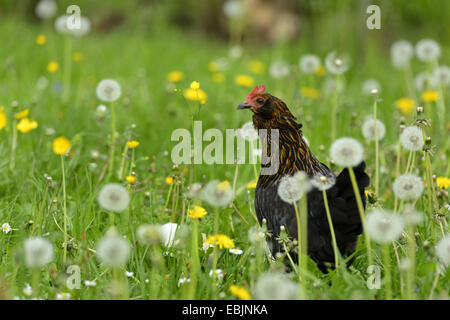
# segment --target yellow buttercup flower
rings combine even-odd
[[[136,180],[136,176],[134,175],[127,175],[129,176],[125,176],[127,177],[125,178],[128,183],[134,183]]]
[[[21,119],[27,117],[29,113],[29,109],[24,109],[24,110],[20,112],[15,115],[16,119]]]
[[[173,83],[175,83],[179,82],[184,78],[184,74],[182,72],[178,71],[170,71],[167,76],[167,80]]]
[[[72,56],[73,61],[78,62],[82,60],[83,60],[84,56],[83,53],[79,52],[74,52]]]
[[[315,71],[314,73],[319,76],[323,76],[324,75],[326,71],[325,67],[321,66],[318,66]]]
[[[127,144],[128,148],[133,149],[139,146],[140,143],[138,141],[134,140],[132,141],[128,141]]]
[[[413,110],[416,105],[416,103],[413,99],[406,97],[398,99],[395,103],[396,105],[396,106],[401,112],[401,113],[405,115],[409,115]]]
[[[22,118],[17,125],[17,129],[21,132],[23,133],[27,133],[32,130],[36,128],[37,128],[38,124],[35,120],[32,121],[27,118]]]
[[[194,81],[190,84],[190,88],[193,90],[198,90],[200,87],[200,83],[198,81]]]
[[[71,146],[71,144],[69,140],[65,137],[63,136],[59,136],[61,137],[58,137],[53,140],[53,152],[58,155],[63,155],[67,153]]]
[[[247,75],[238,75],[235,79],[236,84],[240,85],[238,86],[248,87],[252,87],[254,83],[254,79],[251,77]]]
[[[421,96],[422,100],[425,102],[436,102],[439,98],[438,92],[431,90],[427,90],[429,91],[424,91]]]
[[[253,182],[255,181],[248,183],[247,185],[247,189],[255,189],[257,185],[257,182]]]
[[[255,74],[260,74],[264,73],[265,69],[265,67],[264,63],[258,60],[251,60],[249,64],[249,68],[250,72],[254,73]]]
[[[225,248],[226,249],[231,249],[235,247],[234,241],[230,238],[224,234],[218,234],[214,235],[210,235],[207,239],[207,243],[211,244],[216,245],[221,249]]]
[[[0,130],[1,130],[5,127],[7,123],[7,119],[5,113],[2,111],[0,111]]]
[[[320,91],[314,88],[308,87],[302,87],[300,91],[301,95],[305,97],[307,97],[313,99],[318,99],[320,96]]]
[[[251,297],[248,291],[248,290],[243,287],[239,287],[235,285],[231,285],[229,289],[231,293],[239,299],[242,300],[251,300]]]
[[[225,77],[224,76],[222,73],[214,73],[212,77],[213,82],[218,83],[219,83],[223,82]]]
[[[172,185],[174,181],[172,177],[171,176],[167,176],[165,180],[166,184],[171,185]]]
[[[44,45],[46,42],[46,36],[42,34],[39,34],[36,39],[36,43],[39,45]]]
[[[436,180],[436,184],[442,189],[446,189],[450,187],[450,178],[444,177],[437,177]]]
[[[208,213],[203,207],[199,206],[194,206],[194,208],[188,210],[188,217],[191,218],[198,219],[203,217]]]
[[[201,89],[194,89],[190,88],[185,90],[184,91],[184,97],[189,100],[194,101],[198,101],[206,100],[207,98],[207,94]]]
[[[51,61],[47,66],[47,68],[48,72],[52,72],[51,73],[55,72],[59,70],[59,63],[55,61]]]

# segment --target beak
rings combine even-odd
[[[244,102],[238,105],[237,109],[247,109],[251,108],[251,106],[248,102],[244,101]]]

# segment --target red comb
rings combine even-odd
[[[265,85],[259,85],[257,86],[252,90],[248,96],[247,95],[246,101],[251,99],[253,95],[260,93],[264,93],[265,89],[266,89]]]

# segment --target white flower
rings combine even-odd
[[[414,200],[418,199],[424,190],[424,186],[422,180],[418,177],[412,174],[404,174],[395,179],[393,185],[393,189],[394,193],[399,199],[404,200]]]
[[[235,59],[235,60],[240,58],[242,56],[243,52],[243,50],[241,46],[236,45],[232,47],[231,47],[229,51],[229,54],[230,58]]]
[[[447,235],[447,236],[438,242],[435,248],[436,252],[436,254],[441,261],[445,266],[449,266],[450,264],[450,235]]]
[[[321,191],[330,189],[334,184],[335,184],[336,180],[335,176],[326,176],[319,173],[315,175],[314,175],[310,181],[312,185],[316,188]]]
[[[285,62],[280,60],[278,61],[276,61],[272,62],[269,68],[269,72],[272,77],[276,78],[280,78],[284,77],[288,75],[290,71],[289,65]]]
[[[55,27],[58,33],[63,34],[70,34],[70,30],[68,26],[68,19],[71,18],[67,15],[60,15],[55,21]]]
[[[368,79],[363,82],[362,89],[363,93],[367,95],[372,95],[374,89],[378,94],[381,90],[381,86],[377,80],[375,79]]]
[[[39,77],[36,85],[39,90],[41,90],[45,89],[48,85],[48,79],[44,76],[40,76],[42,77]]]
[[[432,77],[426,72],[420,72],[415,78],[414,80],[415,86],[418,91],[424,91],[427,87],[428,86],[433,87],[434,83],[432,80]]]
[[[344,81],[338,81],[337,84],[337,88],[336,87],[336,79],[334,78],[327,78],[324,85],[324,89],[328,94],[333,93],[334,93],[336,89],[337,89],[338,92],[339,93],[343,92],[345,86]]]
[[[208,202],[211,205],[221,207],[227,206],[232,201],[234,196],[232,188],[228,181],[220,182],[217,180],[213,180],[207,184],[204,188],[202,193],[204,200]]]
[[[66,15],[62,15],[57,18],[55,22],[55,27],[57,31],[62,34],[67,34],[72,35],[76,37],[80,37],[86,34],[90,31],[91,26],[91,22],[87,17],[81,16],[80,18],[79,25],[75,23],[75,16]]]
[[[179,286],[185,283],[189,283],[190,282],[190,278],[183,277],[179,279],[178,284]]]
[[[85,286],[90,287],[95,287],[97,284],[95,280],[85,280],[84,283]]]
[[[71,34],[76,37],[81,37],[85,35],[90,32],[91,27],[91,23],[89,19],[90,18],[84,17],[86,16],[81,16],[80,19],[80,23],[79,28],[71,28],[70,31]]]
[[[303,56],[302,56],[299,62],[300,68],[301,71],[305,74],[310,74],[315,72],[317,68],[321,65],[320,58],[315,55],[311,54],[307,54]]]
[[[362,128],[362,133],[364,137],[368,140],[375,141],[375,138],[379,141],[383,139],[385,135],[386,131],[385,125],[381,121],[377,119],[376,122],[375,122],[373,118],[369,118],[363,123]],[[376,123],[376,131],[377,135],[375,137],[375,123]]]
[[[25,262],[28,268],[39,268],[43,267],[52,261],[54,256],[53,245],[47,240],[40,237],[32,237],[25,240],[24,244],[25,258]]]
[[[138,227],[137,232],[137,236],[140,242],[141,242],[146,245],[151,245],[159,243],[161,240],[161,226],[157,225],[155,225],[145,224]]]
[[[23,294],[27,296],[31,296],[33,292],[32,288],[27,282],[23,290]]]
[[[96,254],[100,261],[111,267],[120,267],[126,264],[129,258],[130,251],[130,247],[128,241],[114,234],[104,236],[97,245],[97,250]]]
[[[273,273],[266,273],[261,276],[257,281],[255,285],[255,299],[260,300],[294,300],[298,299],[299,289],[298,285],[283,274]]]
[[[125,276],[128,277],[133,277],[134,273],[129,271],[125,271]]]
[[[166,223],[160,227],[160,231],[161,241],[166,247],[171,247],[173,244],[174,239],[175,235],[178,225],[175,223]]]
[[[241,128],[237,130],[238,135],[243,139],[249,141],[256,141],[254,140],[258,139],[258,133],[254,127],[253,122],[251,121],[247,122],[246,122]]]
[[[213,270],[210,270],[209,275],[210,277],[214,276],[212,275],[215,274],[218,280],[219,279],[223,278],[223,270],[221,269],[216,269],[214,273]]]
[[[104,105],[99,105],[96,109],[96,117],[99,119],[103,119],[105,116],[107,112],[107,107]]]
[[[265,235],[258,227],[254,226],[255,227],[251,227],[248,232],[248,238],[251,243],[259,243],[265,241]],[[229,249],[232,250],[234,249]]]
[[[333,74],[337,74],[336,75],[345,73],[348,70],[349,66],[349,58],[344,54],[339,54],[335,51],[331,51],[327,56],[325,60],[325,64],[328,71]]]
[[[416,126],[409,126],[411,127],[406,127],[403,131],[400,138],[402,146],[406,149],[412,151],[416,151],[421,150],[424,145],[423,133],[422,132],[421,128],[420,128]]]
[[[51,19],[56,13],[57,11],[57,5],[55,1],[53,0],[42,0],[36,5],[35,9],[35,13],[37,17],[43,20]]]
[[[403,220],[405,225],[418,225],[422,223],[424,219],[424,214],[420,212],[416,211],[412,205],[409,205],[404,208],[403,215],[402,214]]]
[[[440,56],[441,54],[441,50],[439,44],[435,41],[431,39],[424,39],[419,41],[416,45],[416,54],[419,59],[420,60],[426,62],[437,60]]]
[[[229,249],[229,252],[235,255],[240,255],[244,252],[240,249],[238,248],[232,248],[234,249]]]
[[[201,195],[202,187],[201,183],[192,183],[188,188],[187,193],[186,191],[186,196],[191,199],[196,198],[197,198]]]
[[[9,224],[10,223],[3,223],[2,226],[2,231],[7,234],[12,230]]]
[[[362,162],[363,158],[363,148],[361,144],[356,140],[352,138],[345,137],[336,140],[332,145],[330,149],[330,155],[333,161],[338,165],[345,167],[354,167],[358,165]]]
[[[431,86],[433,87],[437,87],[441,85],[445,87],[450,85],[450,68],[447,66],[441,66],[437,68],[436,68],[433,73],[431,79]]]
[[[393,241],[398,239],[401,235],[403,230],[403,222],[400,216],[396,214],[382,210],[376,209],[367,215],[366,227],[369,234],[370,238],[379,243],[389,243]]]
[[[410,269],[412,264],[411,265],[411,260],[407,258],[402,258],[399,263],[398,265],[399,271],[404,272],[405,272]]]
[[[96,89],[96,93],[98,98],[103,101],[108,102],[113,102],[117,100],[121,95],[121,87],[117,81],[112,79],[104,79],[99,82]]]
[[[403,68],[408,65],[409,62],[414,53],[414,49],[411,43],[405,40],[400,40],[392,44],[390,54],[391,52],[391,59],[392,63],[395,68]]]
[[[241,1],[239,0],[229,0],[224,3],[223,7],[223,11],[226,16],[231,19],[237,19],[243,16],[244,13],[244,9]]]
[[[130,199],[127,189],[121,185],[116,183],[106,184],[99,192],[98,201],[101,207],[106,210],[116,212],[122,212],[128,207]]]
[[[302,171],[298,171],[295,175],[291,176],[284,176],[281,180],[278,187],[278,194],[283,201],[293,204],[302,198],[302,196],[306,193],[311,189],[311,185],[308,178],[307,174]]]
[[[69,300],[71,296],[71,294],[70,293],[62,292],[63,293],[59,293],[56,295],[56,299],[59,300]]]

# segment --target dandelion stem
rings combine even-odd
[[[338,261],[339,253],[336,238],[332,220],[328,203],[326,192],[326,190],[322,190],[323,197],[324,201],[327,218],[329,225],[331,234],[333,250],[334,254],[335,262],[335,269],[338,270],[339,264],[339,259]]]
[[[63,155],[60,156],[61,162],[62,179],[63,195],[63,209],[64,229],[64,243],[63,258],[63,262],[64,266],[66,264],[67,248],[67,217],[66,196],[66,192],[65,173],[64,160]]]
[[[360,216],[361,221],[364,231],[366,246],[368,258],[369,265],[372,265],[373,260],[372,259],[371,247],[370,243],[370,239],[366,226],[364,213],[364,209],[356,180],[353,168],[352,167],[348,167],[348,169],[356,200],[358,209]]]
[[[379,195],[379,143],[378,139],[377,122],[377,97],[375,97],[374,100],[373,111],[374,129],[375,149],[375,193],[378,198]]]
[[[411,264],[408,270],[407,277],[407,299],[414,299],[414,295],[413,291],[415,275],[416,252],[416,246],[414,230],[414,225],[410,225],[408,232],[409,233],[408,242],[408,256]]]
[[[119,174],[118,177],[120,181],[123,179],[123,174],[125,162],[126,157],[128,150],[128,144],[125,144],[124,150],[122,156],[121,165],[119,170]]]
[[[40,218],[45,204],[48,192],[49,186],[47,182],[46,186],[41,204],[41,205],[37,214],[35,224],[33,224],[33,228],[30,235],[31,236],[33,235],[36,228],[38,228],[38,234],[40,234],[41,227],[40,226]]]
[[[197,283],[197,276],[199,272],[200,266],[200,262],[198,248],[198,221],[197,219],[193,219],[192,241],[191,246],[192,265],[191,280],[188,295],[188,299],[191,300],[195,298],[196,289]]]
[[[13,124],[13,129],[12,127],[13,133],[12,137],[11,152],[10,168],[12,171],[15,167],[15,153],[17,146],[17,121],[18,120],[14,119]]]
[[[336,138],[336,136],[337,118],[336,120],[338,105],[338,95],[339,79],[339,75],[336,75],[335,82],[333,101],[332,107],[331,118],[331,139],[333,142]]]
[[[111,110],[111,116],[112,128],[111,137],[110,156],[109,177],[113,172],[114,166],[115,148],[116,128],[116,120],[115,113],[114,102],[111,102],[110,106]]]
[[[385,278],[386,298],[388,300],[392,300],[391,278],[391,262],[389,246],[388,244],[383,244],[383,249],[382,247],[383,252],[383,256],[385,273]]]

